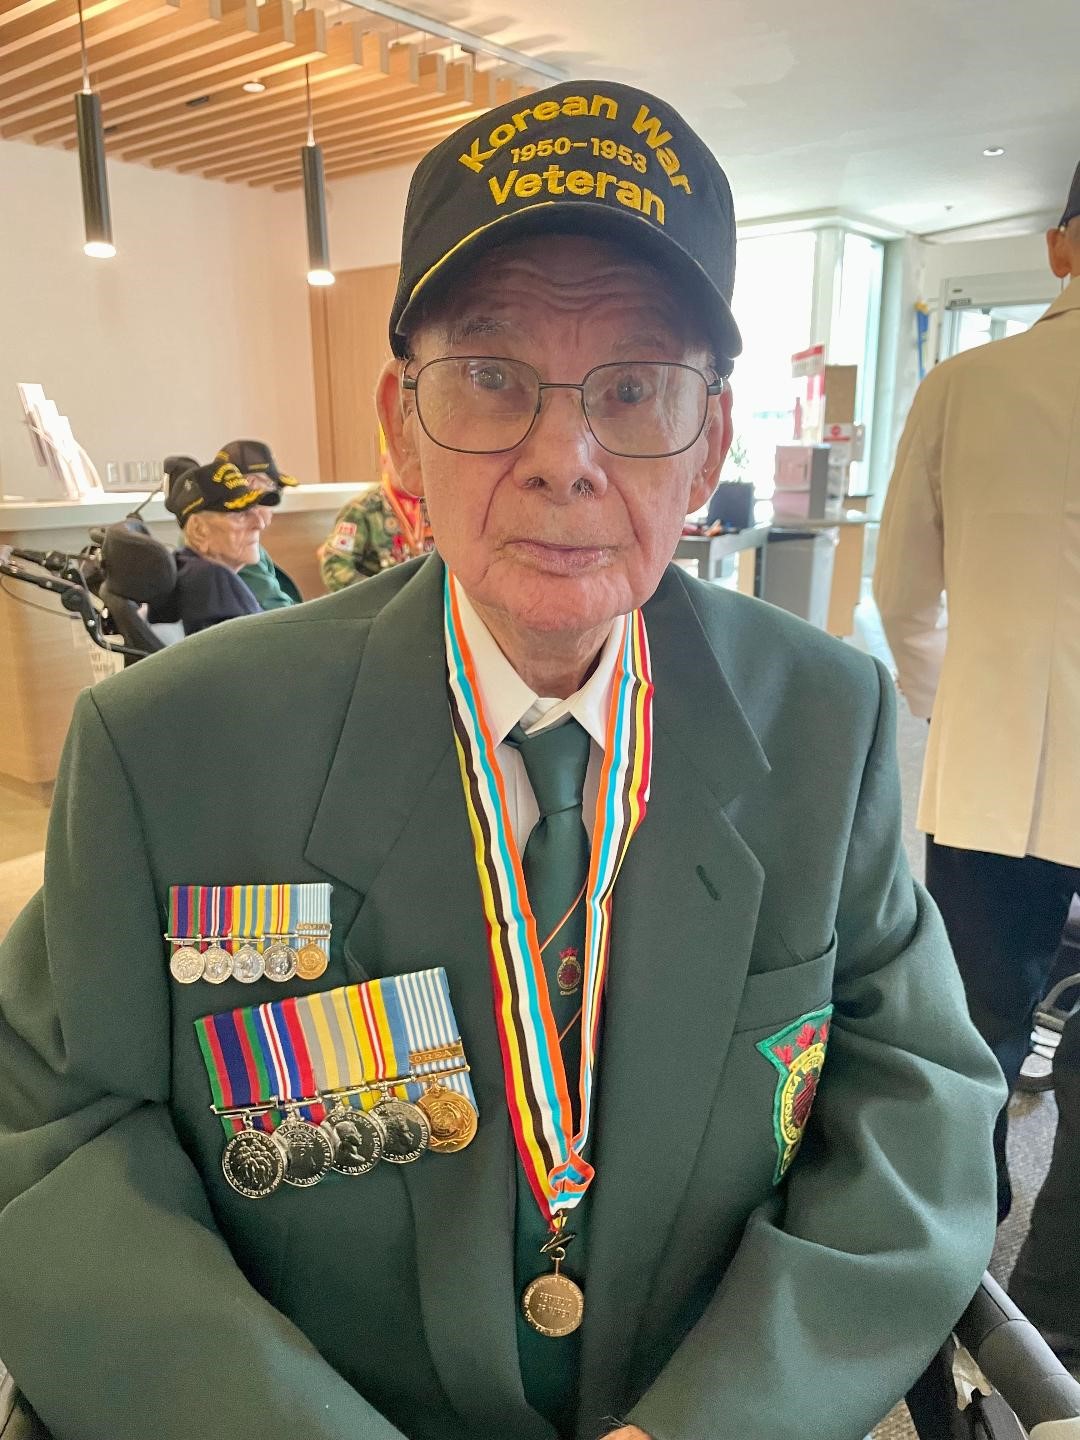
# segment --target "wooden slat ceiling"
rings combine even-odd
[[[328,179],[416,159],[462,123],[498,103],[529,92],[521,85],[476,68],[472,56],[455,59],[415,32],[403,36],[362,10],[298,8],[293,0],[83,0],[91,85],[101,99],[107,156],[227,181],[285,190],[300,184],[299,152],[307,137],[305,66],[309,67],[316,138],[322,145]],[[82,84],[76,0],[0,0],[0,137],[74,149],[76,142],[73,96]],[[262,94],[245,93],[243,83],[258,80],[266,87]]]

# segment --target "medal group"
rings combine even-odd
[[[278,984],[298,978],[309,981],[318,979],[328,967],[331,885],[323,883],[295,884],[218,886],[179,885],[170,888],[169,930],[164,937],[171,944],[170,973],[179,984],[192,984],[201,980],[218,985],[231,978],[249,985],[264,977]]]
[[[203,1016],[194,1025],[212,1091],[211,1112],[220,1119],[228,1137],[220,1163],[229,1186],[248,1199],[264,1199],[284,1185],[305,1189],[333,1173],[353,1177],[369,1174],[381,1161],[397,1165],[413,1163],[427,1151],[450,1154],[466,1147],[477,1133],[478,1112],[444,970],[440,968],[356,984]],[[331,928],[329,883],[171,887],[169,901],[170,972],[177,983],[317,980],[326,972]]]

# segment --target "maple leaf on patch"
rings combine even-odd
[[[797,1043],[800,1049],[806,1049],[809,1045],[813,1043],[815,1036],[815,1027],[808,1022],[803,1025],[797,1037]]]
[[[822,1023],[819,1032],[821,1044],[826,1044],[829,1034],[830,1022],[827,1020]]]
[[[773,1047],[774,1053],[785,1065],[790,1065],[794,1057],[794,1051],[792,1045],[786,1044]]]

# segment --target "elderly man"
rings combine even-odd
[[[767,606],[694,582],[669,565],[685,515],[711,493],[729,443],[734,229],[728,184],[711,153],[669,105],[618,83],[563,84],[474,121],[424,159],[409,196],[389,364],[377,396],[397,475],[428,503],[438,551],[334,596],[176,648],[82,698],[58,789],[46,887],[17,923],[2,960],[0,1350],[38,1411],[63,1434],[330,1440],[618,1440],[863,1435],[919,1373],[978,1283],[994,1233],[989,1131],[1002,1094],[997,1068],[968,1020],[939,920],[902,858],[889,679],[867,659]],[[238,733],[252,754],[299,734],[261,796],[234,754]],[[325,1131],[352,1125],[347,1153]]]
[[[269,446],[265,442],[254,440],[233,440],[223,446],[216,456],[216,461],[231,463],[243,474],[253,488],[273,490],[280,500],[285,489],[295,487],[298,483],[296,478],[280,469]],[[262,610],[282,608],[301,602],[302,597],[295,583],[287,573],[278,567],[260,542],[257,558],[239,571],[240,577],[252,592]],[[273,519],[272,513],[265,512],[266,525]]]

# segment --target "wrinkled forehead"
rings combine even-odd
[[[668,275],[619,244],[582,235],[542,235],[525,238],[489,251],[456,274],[449,289],[424,309],[419,331],[438,330],[441,339],[453,342],[484,330],[528,329],[538,311],[569,323],[595,316],[598,321],[618,319],[636,332],[646,331],[677,344],[702,343],[691,305]]]

